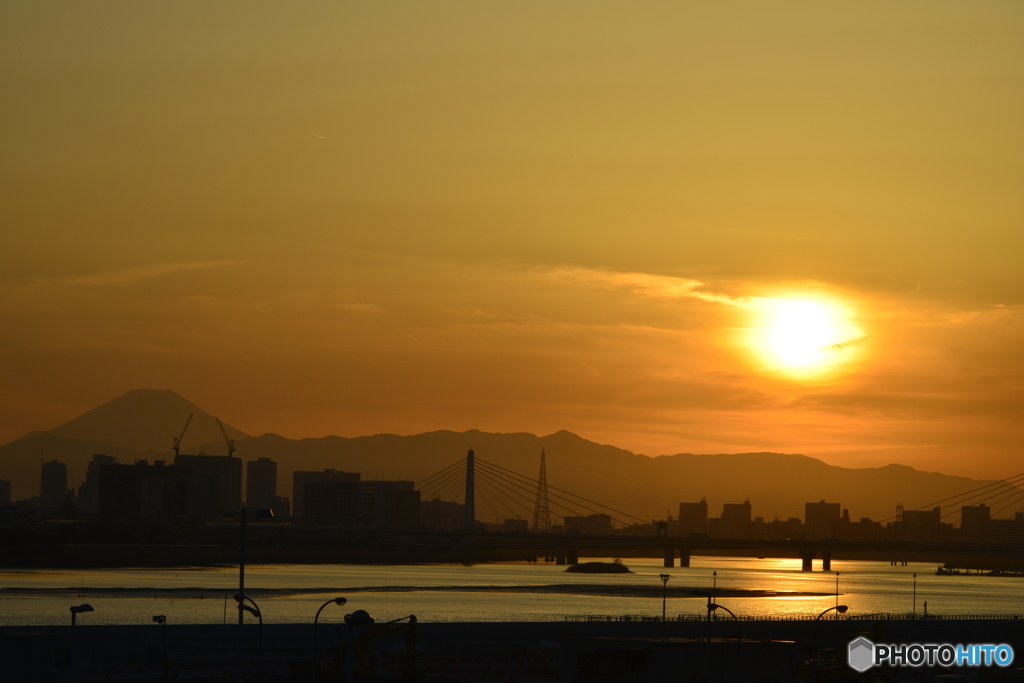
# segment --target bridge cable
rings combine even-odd
[[[593,503],[599,506],[599,509],[591,508],[578,502],[564,496],[561,496],[557,494],[549,494],[554,498],[568,501],[573,504],[582,507],[583,509],[596,514],[602,514],[600,510],[601,508],[618,512],[617,510],[604,506],[599,503]],[[568,505],[557,502],[557,500],[552,500],[551,504],[569,511],[579,516],[586,516]],[[509,483],[522,489],[528,493],[535,493],[532,488],[526,488],[522,482],[512,479],[508,479]],[[507,477],[509,475],[504,475],[499,472],[493,472],[492,475],[497,476],[503,476]],[[612,518],[621,524],[625,524],[624,521],[617,518]],[[528,481],[530,481],[529,478],[524,477],[521,475],[516,475]],[[583,500],[587,500],[579,496],[575,496],[575,494],[570,494]],[[477,461],[478,465],[480,464],[479,458]],[[627,516],[632,517],[634,516],[627,514]],[[645,523],[646,523],[646,520],[640,520]],[[641,519],[635,517],[633,519]],[[503,467],[498,469],[504,469]],[[592,500],[587,502],[593,502]],[[625,514],[627,513],[620,513]]]
[[[600,507],[639,521],[646,524],[651,520],[644,519],[602,504],[562,489],[552,486],[549,483],[548,488],[552,490],[567,494],[573,497]],[[536,485],[538,480],[529,478],[497,465],[487,462],[486,464],[490,466],[515,475]],[[478,457],[477,462],[483,462]]]

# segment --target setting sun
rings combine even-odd
[[[769,299],[767,303],[764,320],[755,333],[753,343],[775,366],[790,370],[817,371],[832,366],[842,358],[842,352],[847,345],[862,334],[860,330],[848,322],[849,313],[839,306],[818,301],[799,299]]]

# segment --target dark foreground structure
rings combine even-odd
[[[416,628],[384,633],[365,649],[355,648],[355,680],[404,680],[495,683],[550,681],[593,683],[607,681],[636,683],[669,681],[712,683],[738,681],[786,682],[791,681],[1024,681],[1024,620],[943,619],[939,620],[884,620],[844,619],[833,621],[652,621],[473,623],[418,623]],[[21,682],[208,680],[236,681],[240,673],[246,683],[274,683],[286,681],[345,681],[349,631],[345,624],[320,623],[315,638],[312,624],[147,625],[0,628],[0,657],[3,681]],[[1005,668],[877,668],[860,675],[846,665],[846,645],[859,636],[888,643],[1008,643],[1020,651],[1022,659]]]

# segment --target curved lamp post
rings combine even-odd
[[[835,610],[839,614],[847,612],[849,606],[843,605],[838,605],[829,608],[820,613],[815,620],[812,629],[812,658],[811,663],[813,675],[812,676],[813,680],[817,680],[817,653],[816,632],[817,624],[825,614]]]
[[[153,622],[161,626],[162,635],[163,665],[162,678],[167,679],[167,669],[168,659],[167,654],[166,623],[166,615],[155,615],[151,617]]]
[[[247,612],[258,618],[259,627],[258,632],[258,670],[260,679],[262,679],[262,628],[263,622],[261,610],[252,598],[237,593],[234,597],[238,607],[240,618],[243,616],[243,612]],[[241,668],[238,675],[241,681]],[[247,600],[251,605],[244,604]]]
[[[734,620],[734,621],[738,622],[738,618],[731,610],[724,606],[716,603],[709,603],[708,606],[709,614],[719,609],[724,610],[730,614]],[[737,631],[737,642],[739,642],[741,638],[740,637],[739,631]]]
[[[91,612],[95,610],[91,605],[87,604],[83,604],[78,606],[70,606],[71,618],[71,625],[74,627],[76,624],[76,620],[77,614],[87,612]]]
[[[660,574],[659,576],[663,583],[663,608],[662,621],[666,621],[666,611],[667,589],[667,582],[672,577],[668,574]]]
[[[346,683],[354,683],[354,628],[358,626],[370,625],[375,623],[375,619],[369,613],[364,610],[358,610],[350,614],[344,615],[344,620],[347,626],[348,636],[348,648],[346,654]]]
[[[89,603],[76,606],[70,606],[72,632],[71,657],[70,666],[73,679],[77,679],[76,662],[76,658],[77,640],[75,627],[77,614],[81,613],[94,611],[94,609]]]
[[[347,603],[347,599],[343,597],[338,597],[325,602],[317,611],[314,619],[313,640],[313,658],[312,656],[313,679],[314,683],[317,679],[317,666],[318,662],[317,641],[317,625],[319,616],[323,609],[329,605],[334,604],[341,606]]]

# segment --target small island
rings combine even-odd
[[[582,573],[602,574],[621,573],[632,573],[630,569],[619,560],[612,562],[589,562],[573,564],[566,569],[565,572]]]

